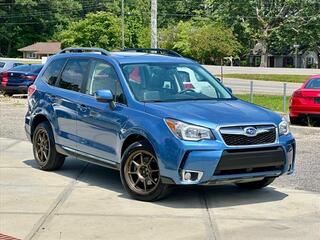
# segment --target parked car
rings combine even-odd
[[[316,75],[310,77],[299,89],[294,92],[291,98],[289,107],[290,113],[290,122],[294,124],[298,124],[302,122],[306,117],[315,117],[320,118],[320,75]]]
[[[34,64],[32,65],[20,65],[15,67],[8,71],[2,72],[0,75],[1,83],[0,90],[5,94],[3,95],[12,96],[13,94],[22,93],[27,93],[28,87],[34,83],[34,81],[44,65]]]
[[[8,70],[14,67],[21,65],[23,65],[23,63],[17,61],[11,60],[0,60],[0,73]]]
[[[199,64],[168,51],[168,56],[158,54],[135,52],[108,52],[102,49],[76,48],[66,49],[50,58],[40,73],[34,84],[29,87],[28,94],[29,105],[25,120],[25,128],[28,138],[32,141],[35,159],[42,170],[50,171],[58,169],[63,165],[66,156],[75,156],[79,159],[96,164],[119,170],[123,186],[133,198],[146,201],[153,201],[163,197],[173,185],[207,185],[223,183],[233,183],[240,187],[252,189],[262,188],[272,183],[275,178],[294,171],[295,147],[295,140],[289,130],[288,123],[276,113],[238,99],[234,96],[212,75]]]

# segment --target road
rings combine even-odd
[[[241,74],[275,74],[296,75],[313,75],[320,74],[320,69],[316,69],[292,68],[270,68],[250,67],[238,67],[224,66],[223,69],[223,73],[226,74],[240,73]],[[205,69],[206,68],[211,72],[216,75],[220,75],[221,73],[221,66],[209,65],[204,65]]]
[[[282,95],[283,97],[284,89],[284,83],[280,82],[272,81],[252,80],[253,82],[253,93],[256,94],[280,95]],[[239,79],[231,78],[225,78],[223,82],[225,86],[232,88],[233,92],[236,94],[246,93],[250,93],[250,80]],[[286,88],[286,96],[291,96],[293,92],[301,86],[301,84],[299,83],[286,83],[287,87]]]

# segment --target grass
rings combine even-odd
[[[261,80],[270,81],[285,82],[302,83],[310,76],[306,75],[294,75],[274,74],[240,74],[234,73],[236,74],[224,74],[224,77],[227,78],[235,78],[251,80]]]
[[[275,111],[279,112],[283,112],[283,98],[282,96],[264,95],[254,95],[253,98],[253,103],[272,110]],[[250,95],[248,94],[236,94],[236,97],[245,101],[250,101]],[[288,110],[288,106],[290,97],[287,97],[286,100],[286,113]]]

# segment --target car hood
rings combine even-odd
[[[200,101],[183,101],[172,102],[150,103],[145,103],[145,111],[150,114],[155,115],[161,118],[171,118],[195,124],[205,126],[212,128],[216,128],[217,126],[228,125],[270,123],[277,124],[281,122],[281,117],[277,114],[269,110],[241,100],[224,100],[214,101],[216,100],[204,101],[200,100]]]

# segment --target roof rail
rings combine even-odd
[[[71,52],[75,53],[90,52],[98,52],[102,54],[102,55],[106,55],[109,56],[110,54],[111,53],[106,50],[101,48],[82,47],[69,47],[71,48],[66,48],[59,52],[58,54],[65,53],[73,53]]]
[[[121,51],[128,52],[138,52],[153,53],[158,54],[171,56],[178,57],[183,57],[183,56],[176,52],[172,50],[159,48],[126,48]]]

